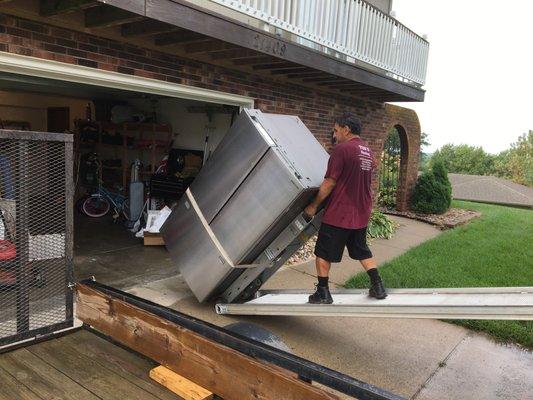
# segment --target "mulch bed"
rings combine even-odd
[[[481,216],[481,213],[476,211],[453,208],[451,208],[445,213],[440,215],[434,214],[423,214],[410,211],[406,211],[404,212],[395,210],[383,209],[381,211],[386,214],[394,215],[417,220],[432,224],[443,230],[453,228],[467,223],[474,218]]]
[[[294,265],[303,263],[308,261],[314,258],[314,250],[317,238],[316,234],[310,238],[303,246],[288,259],[285,265]]]

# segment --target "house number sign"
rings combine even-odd
[[[257,34],[253,38],[253,46],[256,50],[267,53],[277,56],[283,56],[286,51],[286,44],[278,40],[273,39]]]

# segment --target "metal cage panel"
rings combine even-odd
[[[0,130],[0,349],[18,342],[47,334],[73,326],[73,299],[68,284],[72,277],[73,249],[73,135],[38,132]]]

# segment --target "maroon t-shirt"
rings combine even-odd
[[[371,183],[374,164],[374,157],[366,142],[357,137],[345,142],[337,144],[330,156],[325,178],[335,179],[336,184],[330,196],[323,219],[324,223],[342,228],[353,229],[365,228],[368,224],[372,208],[372,192]]]

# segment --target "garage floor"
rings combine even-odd
[[[74,274],[76,279],[82,279],[94,276],[99,282],[118,288],[123,289],[166,278],[177,275],[178,271],[172,263],[164,246],[143,246],[142,239],[137,238],[122,225],[118,223],[114,224],[111,217],[107,216],[100,219],[93,219],[76,213],[75,218],[74,257]]]

